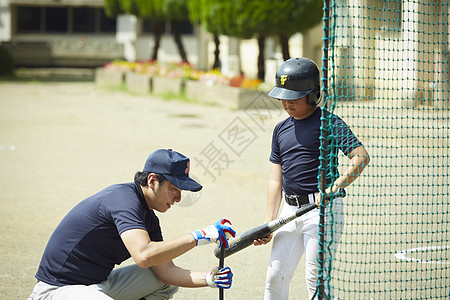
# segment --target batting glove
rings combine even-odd
[[[222,247],[222,245],[225,245],[225,249],[229,247],[228,238],[235,237],[236,232],[233,229],[230,221],[226,219],[221,219],[221,220],[201,230],[191,232],[191,234],[197,242],[197,246],[204,245],[211,243],[219,243],[219,247]]]
[[[214,267],[209,273],[207,273],[205,278],[208,285],[209,286],[213,288],[229,289],[231,287],[233,274],[230,268],[228,267],[223,268],[219,269],[218,267]]]

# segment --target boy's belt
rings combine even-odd
[[[307,194],[303,195],[285,195],[285,199],[286,203],[292,206],[296,206],[299,207],[302,205],[309,204],[310,202],[309,200],[310,194]],[[315,194],[313,193],[312,193],[313,195]]]

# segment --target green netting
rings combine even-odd
[[[346,189],[347,195],[344,199],[344,227],[340,229],[339,220],[331,215],[321,226],[323,235],[328,237],[322,247],[319,287],[323,287],[320,298],[354,299],[450,299],[449,142],[449,3],[443,0],[373,0],[367,1],[347,0],[333,1],[325,2],[323,81],[326,107],[345,121],[364,145],[370,156],[370,163],[358,179]],[[339,151],[339,172],[343,172],[350,160]],[[321,172],[328,169],[325,165],[336,160],[329,154],[321,158]],[[323,117],[323,124],[332,132],[332,115]],[[333,147],[332,138],[324,134],[322,147]],[[331,171],[325,176],[335,179],[338,175]],[[339,243],[336,237],[343,231]],[[330,250],[338,244],[336,252]]]

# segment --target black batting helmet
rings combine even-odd
[[[271,97],[281,100],[296,100],[308,95],[309,104],[315,106],[320,102],[320,76],[318,66],[311,60],[307,58],[293,58],[288,60],[287,60],[278,67],[276,74],[276,86],[267,94]]]

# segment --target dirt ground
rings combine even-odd
[[[268,161],[272,128],[286,116],[283,111],[253,110],[232,111],[218,106],[209,106],[159,98],[151,95],[138,95],[116,89],[99,88],[92,82],[0,82],[0,299],[26,299],[36,282],[34,276],[48,238],[61,219],[72,207],[85,198],[111,184],[132,181],[135,172],[141,169],[149,153],[159,148],[171,148],[191,157],[191,174],[204,185],[203,192],[194,195],[187,193],[181,203],[163,214],[158,214],[162,225],[164,238],[168,240],[206,226],[224,217],[230,219],[238,233],[259,225],[263,221],[266,197],[266,186],[270,167]],[[225,292],[225,299],[262,299],[270,245],[251,247],[226,259],[225,264],[230,266],[234,273],[233,287]],[[182,267],[199,271],[208,271],[219,262],[213,254],[213,245],[196,248],[174,261]],[[218,290],[209,288],[191,289],[182,288],[174,299],[218,299]],[[307,299],[302,260],[291,286],[291,299]]]

